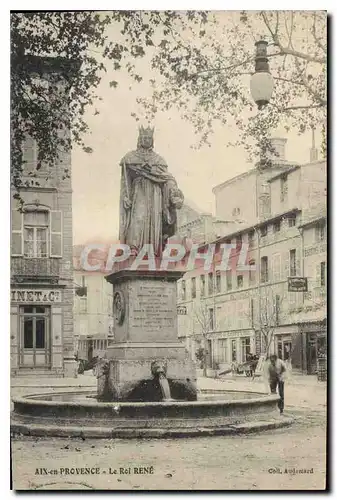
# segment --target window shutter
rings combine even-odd
[[[321,263],[320,263],[316,265],[316,274],[315,287],[321,287]]]
[[[297,250],[296,255],[296,275],[298,276],[302,275],[301,263],[300,254],[299,250]]]
[[[281,255],[279,254],[274,254],[272,258],[272,269],[273,277],[274,281],[279,281],[281,278]]]
[[[11,243],[11,256],[23,256],[23,214],[16,210],[12,210],[12,220]]]
[[[51,211],[50,214],[50,257],[62,257],[62,211]]]
[[[24,166],[25,172],[35,169],[36,165],[37,151],[37,147],[36,142],[31,136],[27,135],[26,136],[23,145],[23,161],[25,162]]]
[[[287,279],[290,275],[290,256],[289,251],[284,254],[284,270],[285,274],[284,279]],[[283,263],[281,263],[281,264],[283,268]]]

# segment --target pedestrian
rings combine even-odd
[[[247,353],[246,358],[247,368],[246,373],[248,377],[252,377],[253,376],[252,367],[252,361],[253,357],[251,353]]]
[[[251,368],[252,374],[252,380],[256,379],[255,378],[255,374],[256,370],[259,360],[258,356],[256,354],[252,356]]]
[[[284,379],[286,371],[286,367],[284,362],[278,358],[276,354],[270,355],[269,361],[267,365],[267,373],[269,385],[271,393],[276,393],[277,388],[280,398],[278,405],[281,415],[284,409]]]

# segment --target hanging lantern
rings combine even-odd
[[[252,75],[250,84],[251,94],[259,109],[268,104],[271,98],[274,84],[272,75],[270,74],[267,53],[267,48],[268,42],[261,40],[256,42],[255,73]]]

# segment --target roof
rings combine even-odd
[[[211,242],[208,242],[200,245],[200,248],[210,244],[214,244],[223,242],[240,234],[254,230],[267,224],[272,223],[280,218],[290,216],[299,213],[301,210],[297,208],[293,208],[293,209],[277,214],[272,217],[268,219],[264,219],[263,221],[257,221],[257,223],[253,225],[248,225],[241,228],[229,234],[223,236]]]
[[[279,172],[270,178],[268,182],[273,179],[295,169],[300,168],[299,165],[295,165],[294,162],[290,162],[287,160],[277,160],[272,160],[272,164],[267,168],[270,170],[277,168],[282,168],[282,172]],[[215,194],[218,190],[231,183],[244,178],[260,170],[258,165],[252,168],[245,172],[231,178],[227,180],[222,183],[217,185],[212,188],[212,192]]]
[[[282,171],[271,177],[266,181],[268,182],[272,182],[277,179],[282,177],[286,174],[288,174],[301,168],[300,167],[299,165],[292,165]]]
[[[251,169],[250,169],[247,171],[237,175],[213,187],[212,190],[213,193],[216,193],[216,191],[229,184],[239,179],[244,178],[250,175],[255,172],[256,172],[257,169],[255,167]]]
[[[208,212],[203,211],[205,210],[200,209],[200,207],[195,204],[195,202],[189,199],[185,198],[184,205],[188,207],[197,212],[201,215],[212,215]]]
[[[299,226],[300,227],[307,227],[323,221],[326,221],[327,217],[327,215],[326,214],[322,214],[320,215],[316,215],[308,218],[303,221]]]

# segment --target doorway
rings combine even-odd
[[[88,340],[88,362],[91,362],[93,357],[93,340]]]
[[[326,352],[326,335],[318,335],[315,333],[308,335],[307,350],[307,374],[317,374],[317,359],[319,354]]]
[[[50,307],[40,306],[24,306],[19,308],[20,318],[20,350],[19,363],[21,367],[51,367],[50,328]]]
[[[284,361],[290,361],[291,357],[292,347],[292,343],[290,338],[279,338],[277,341],[277,353],[278,357]]]

